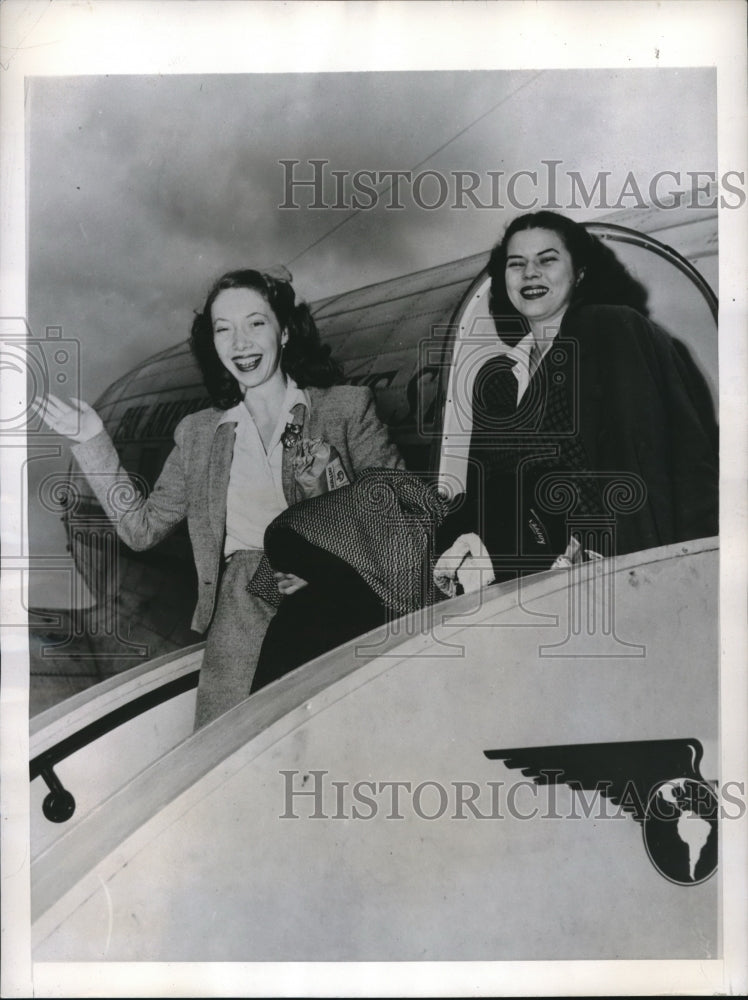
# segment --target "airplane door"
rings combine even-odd
[[[610,224],[590,223],[586,228],[609,245],[630,271],[649,291],[650,319],[685,344],[706,381],[717,410],[718,402],[718,358],[717,299],[709,283],[695,267],[674,250],[651,237],[627,228]],[[440,453],[433,463],[439,470],[439,485],[448,497],[453,497],[464,491],[468,452],[472,427],[470,379],[488,357],[495,353],[496,337],[488,306],[489,278],[484,272],[476,281],[455,321],[443,399],[444,414]]]
[[[716,407],[718,402],[718,369],[717,298],[709,283],[697,269],[675,251],[649,236],[611,224],[591,224],[586,228],[608,244],[631,272],[648,290],[650,313],[652,320],[685,344],[708,384]]]

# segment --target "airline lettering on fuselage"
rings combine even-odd
[[[427,364],[417,369],[409,381],[407,388],[407,398],[409,409],[409,419],[418,419],[419,427],[429,427],[434,423],[436,406],[438,381],[442,366],[435,364]],[[419,410],[419,400],[420,402],[420,419],[418,418]]]
[[[378,389],[390,387],[398,371],[388,371],[386,372],[377,372],[361,375],[357,375],[347,378],[347,384],[361,386],[362,385],[370,387],[375,394]]]
[[[392,408],[392,401],[385,397],[377,398],[381,416],[390,426],[397,427],[416,422],[424,426],[430,425],[434,422],[438,379],[443,366],[432,364],[428,364],[418,368],[409,379],[405,391],[405,397],[407,404],[407,411],[403,414],[402,409]],[[348,384],[369,386],[375,394],[390,387],[399,373],[397,370],[356,375],[347,378]]]
[[[138,434],[138,427],[141,419],[148,409],[148,406],[134,406],[127,409],[120,421],[113,437],[114,443],[134,439]]]
[[[202,397],[192,398],[128,407],[121,418],[113,435],[114,443],[121,443],[137,440],[154,440],[171,438],[176,426],[184,416],[210,405],[209,399]],[[398,426],[417,421],[420,406],[420,422],[427,425],[433,423],[437,382],[440,369],[439,365],[426,365],[416,370],[408,381],[405,393],[408,408],[404,415],[388,412],[387,401],[381,398],[382,418],[391,425]],[[375,394],[390,387],[398,374],[397,370],[349,376],[346,380],[348,384],[369,386]]]
[[[136,439],[162,439],[171,437],[176,426],[183,417],[209,405],[209,401],[204,397],[193,397],[169,402],[162,402],[149,406],[134,406],[126,410],[114,434],[115,443]]]

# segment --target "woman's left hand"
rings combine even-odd
[[[274,576],[280,593],[287,596],[294,593],[308,585],[306,581],[295,575],[290,573],[274,572]]]
[[[495,575],[491,559],[480,537],[473,533],[460,535],[450,548],[440,556],[434,568],[434,581],[437,587],[450,598],[458,594],[457,585],[459,583],[464,593],[473,593],[493,582]]]

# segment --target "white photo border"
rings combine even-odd
[[[718,74],[719,172],[746,170],[746,104],[745,6],[742,0],[605,2],[473,2],[272,3],[163,0],[93,0],[85,3],[8,0],[1,6],[0,126],[2,130],[2,316],[27,316],[24,86],[28,77],[97,74],[163,74],[458,69],[606,68],[715,66]],[[722,961],[430,963],[319,963],[199,965],[31,964],[28,838],[28,657],[22,630],[3,626],[2,753],[2,996],[98,996],[445,995],[738,994],[746,990],[747,890],[746,819],[723,825],[724,896]],[[746,778],[746,675],[746,453],[746,210],[720,211],[720,413],[723,478],[721,488],[722,774]],[[7,556],[26,529],[19,497],[2,493],[2,550]],[[3,448],[3,482],[19,482],[23,450]],[[1,622],[15,621],[22,596],[3,583]],[[25,391],[4,377],[3,396]],[[264,40],[248,52],[249,27]]]

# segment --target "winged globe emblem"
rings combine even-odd
[[[563,783],[575,790],[598,791],[640,824],[648,857],[655,868],[663,877],[678,885],[691,886],[703,883],[716,872],[718,857],[718,801],[713,785],[703,779],[700,769],[704,749],[698,739],[679,739],[577,744],[485,750],[486,758],[503,761],[508,768],[518,769],[538,785]]]

